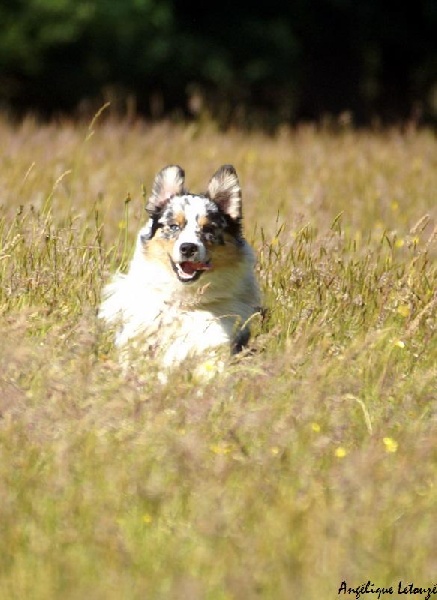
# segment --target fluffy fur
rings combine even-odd
[[[191,194],[185,189],[184,172],[179,166],[172,165],[165,168],[156,176],[146,208],[149,215],[149,222],[139,232],[134,255],[127,274],[117,274],[105,289],[99,316],[108,323],[121,326],[116,336],[116,343],[118,347],[134,346],[145,354],[157,357],[165,368],[173,367],[191,355],[204,355],[207,350],[226,344],[235,352],[246,343],[249,337],[248,320],[257,311],[260,301],[259,289],[254,273],[255,258],[252,249],[243,238],[241,190],[235,169],[229,165],[222,166],[213,176],[204,195]]]

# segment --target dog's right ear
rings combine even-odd
[[[183,169],[177,165],[171,165],[162,169],[156,176],[152,187],[152,191],[146,206],[147,211],[151,217],[156,217],[160,212],[171,196],[184,193],[184,186],[185,174]]]

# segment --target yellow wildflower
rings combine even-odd
[[[385,447],[386,452],[390,453],[394,453],[397,451],[398,447],[398,442],[393,439],[394,438],[388,437],[384,437],[383,439],[383,443]]]
[[[343,458],[347,455],[347,451],[344,447],[340,446],[338,447],[337,447],[334,453],[337,458]]]
[[[223,455],[227,454],[231,451],[231,447],[228,443],[224,442],[218,442],[220,443],[210,445],[210,450],[214,453],[218,455]]]
[[[410,309],[409,305],[405,304],[401,305],[399,305],[397,309],[398,314],[399,314],[404,317],[408,317],[410,313]]]
[[[215,359],[208,359],[202,363],[195,369],[194,373],[194,377],[197,381],[202,382],[206,382],[213,378],[219,373],[223,372],[224,368],[224,362],[220,360]]]

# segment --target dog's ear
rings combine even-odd
[[[237,174],[235,168],[231,165],[222,165],[212,177],[208,185],[208,197],[212,200],[233,220],[240,221],[242,217],[242,194]]]
[[[152,216],[156,216],[161,210],[171,196],[183,193],[185,176],[184,170],[179,165],[171,165],[162,169],[156,176],[152,187],[152,191],[146,206],[147,213]]]

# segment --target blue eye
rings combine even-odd
[[[174,232],[181,230],[180,229],[179,225],[178,225],[174,223],[169,226],[171,231],[175,231]]]

